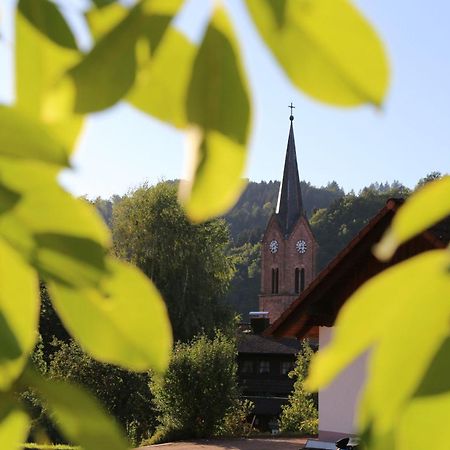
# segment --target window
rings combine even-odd
[[[253,362],[248,360],[243,360],[245,361],[242,361],[240,369],[241,373],[244,373],[249,374],[253,373]]]
[[[281,364],[280,368],[280,372],[282,375],[286,375],[293,369],[293,365],[292,362],[288,361],[283,361]]]
[[[270,362],[266,360],[263,360],[259,362],[258,371],[259,374],[266,374],[270,373]]]
[[[300,291],[300,272],[299,268],[296,268],[295,271],[295,292],[297,295]]]
[[[300,292],[303,292],[305,288],[305,271],[303,267],[300,271]]]
[[[278,293],[278,289],[279,281],[278,282],[279,274],[279,269],[277,268],[272,268],[272,294],[276,294]]]

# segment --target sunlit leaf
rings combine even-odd
[[[4,106],[0,106],[0,156],[21,159],[35,159],[63,166],[68,164],[67,151],[62,144],[51,135],[48,130],[37,122],[27,118],[27,116],[16,109]]]
[[[428,183],[408,199],[406,203],[402,206],[396,214],[392,222],[391,226],[386,232],[379,244],[375,245],[374,252],[377,257],[382,260],[388,260],[394,253],[398,246],[414,236],[430,227],[434,224],[450,215],[450,176],[446,176],[438,180]]]
[[[103,8],[106,6],[108,6],[116,3],[117,0],[92,0],[93,2],[97,7],[98,8]]]
[[[397,284],[403,286],[404,307],[397,317],[397,322],[401,322],[401,326],[396,326],[392,323],[384,328],[372,353],[368,378],[363,397],[360,418],[362,426],[371,423],[373,434],[384,434],[392,425],[418,387],[442,342],[447,337],[450,318],[450,278],[444,270],[450,259],[450,255],[444,250],[418,256],[413,263],[417,266],[404,269],[398,274]],[[417,333],[417,324],[426,329],[427,333]],[[389,298],[389,292],[385,289],[378,294]],[[401,383],[391,382],[401,373]],[[396,302],[399,298],[391,297],[391,302]],[[410,277],[414,277],[419,280],[413,283]],[[411,283],[411,288],[404,286]]]
[[[142,66],[138,72],[136,82],[127,97],[128,101],[137,108],[157,118],[170,123],[180,128],[184,128],[187,124],[186,109],[185,104],[196,48],[184,35],[174,28],[170,28],[165,34],[156,52],[148,62]]]
[[[47,165],[36,162],[20,162],[0,160],[0,177],[6,187],[20,194],[20,200],[11,211],[6,212],[0,216],[0,234],[46,277],[79,286],[96,284],[106,271],[104,263],[104,253],[110,242],[109,232],[94,208],[85,201],[74,198],[60,188],[56,181],[56,170]]]
[[[201,221],[223,213],[234,204],[244,185],[242,178],[246,159],[246,145],[249,133],[250,113],[250,101],[245,77],[241,66],[238,48],[231,25],[223,9],[217,8],[207,29],[202,43],[195,59],[192,77],[189,87],[187,102],[188,121],[193,125],[189,166],[191,170],[188,182],[181,186],[181,197],[184,201],[187,213],[192,220]]]
[[[447,424],[450,413],[450,336],[444,342],[437,353],[412,401],[403,411],[398,428],[398,450],[417,450],[422,449],[424,443],[434,450],[447,450],[450,437],[450,429]]]
[[[442,299],[448,299],[450,295],[450,279],[447,275],[445,269],[448,264],[449,255],[446,250],[437,250],[424,253],[409,259],[390,268],[368,281],[345,303],[340,312],[335,325],[335,334],[329,346],[320,350],[312,362],[309,376],[306,382],[307,389],[316,390],[324,387],[353,360],[376,343],[381,342],[389,333],[392,328],[398,328],[398,324],[402,323],[405,310],[412,304],[422,301],[431,296],[437,297],[435,301],[442,306]],[[436,320],[436,329],[431,328],[426,331],[431,334],[435,331],[438,336],[442,336],[441,322],[432,315]],[[393,354],[397,353],[406,352],[405,348],[398,349],[395,342],[391,342]],[[406,330],[411,333],[418,333],[415,328]],[[358,339],[353,338],[358,335]]]
[[[50,114],[54,112],[63,116],[72,112],[84,113],[102,110],[115,104],[127,93],[134,83],[139,60],[142,58],[146,59],[157,47],[160,40],[172,18],[172,5],[180,5],[181,1],[162,2],[158,1],[144,0],[131,9],[124,19],[98,40],[91,51],[74,67],[68,71],[66,75],[51,93],[46,104],[46,110]]]
[[[96,41],[101,37],[108,32],[124,19],[128,12],[127,8],[119,3],[113,2],[100,8],[92,8],[87,11],[85,15],[92,35]]]
[[[285,5],[278,0],[247,0],[247,4],[252,17],[261,35],[293,83],[305,92],[318,100],[337,105],[356,105],[369,102],[378,106],[382,103],[386,94],[389,78],[388,64],[383,45],[372,27],[348,0],[286,0]]]
[[[8,401],[2,398],[0,402],[0,441],[2,450],[18,450],[21,446],[19,445],[26,441],[30,424],[28,415],[24,411]]]
[[[159,293],[150,280],[137,269],[125,263],[110,258],[109,263],[110,276],[103,279],[98,289],[75,289],[52,282],[49,287],[53,303],[65,326],[83,347],[87,351],[98,360],[119,365],[130,369],[142,371],[152,369],[162,372],[167,367],[172,343],[170,326],[165,305]]]
[[[191,181],[183,180],[180,185],[180,195],[190,219],[197,223],[222,214],[230,208],[245,188],[246,182],[242,177],[242,172],[245,165],[246,155],[246,149],[244,145],[239,144],[218,132],[212,131],[206,133],[203,139],[191,130],[191,156],[196,162],[195,178]],[[200,145],[196,142],[199,137],[202,139]]]
[[[437,450],[445,450],[449,449],[450,435],[449,419],[450,415],[450,391],[436,395],[416,398],[407,407],[402,416],[398,432],[399,434],[397,450],[422,450],[426,448]],[[445,372],[443,376],[449,378],[449,372]]]
[[[12,190],[1,184],[0,185],[0,215],[14,207],[20,199],[20,195]]]
[[[25,264],[20,255],[1,239],[0,240],[0,325],[0,390],[5,390],[9,388],[14,380],[20,375],[36,340],[39,311],[39,290],[37,277],[32,268]]]
[[[20,0],[18,7],[23,16],[38,30],[58,45],[72,49],[77,49],[77,45],[73,34],[60,11],[54,3],[48,0]]]
[[[34,373],[28,373],[26,380],[29,385],[37,390],[49,408],[52,418],[65,437],[72,443],[78,444],[85,450],[97,450],[101,449],[116,450],[124,450],[129,447],[118,426],[96,399],[91,396],[81,388],[61,381],[47,380]]]
[[[72,116],[62,119],[55,120],[54,114],[45,115],[43,110],[44,100],[48,91],[67,69],[78,61],[81,54],[75,50],[61,47],[53,42],[40,32],[18,11],[16,15],[15,61],[16,65],[16,105],[18,109],[33,119],[45,122],[49,129],[68,150],[73,149],[76,138],[80,132],[83,120],[80,116]]]

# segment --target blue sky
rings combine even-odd
[[[226,0],[242,46],[243,59],[250,80],[254,109],[254,119],[247,176],[255,181],[281,178],[289,126],[289,102],[295,103],[295,133],[301,178],[319,187],[334,179],[347,190],[358,190],[371,182],[399,180],[412,188],[419,178],[432,171],[450,172],[450,29],[449,25],[450,3],[443,0],[427,3],[416,1],[360,0],[356,2],[378,31],[386,45],[391,64],[392,78],[388,96],[382,112],[367,106],[351,109],[341,109],[318,103],[296,90],[273,60],[250,21],[242,0]],[[76,195],[86,194],[91,197],[121,194],[145,181],[154,183],[162,179],[180,178],[183,174],[184,146],[183,134],[164,124],[140,113],[125,104],[120,104],[109,111],[90,116],[73,161],[74,169],[62,177],[63,184]],[[5,38],[0,46],[0,100],[11,100],[12,84],[11,18],[7,14],[13,2],[4,0],[6,9],[2,25]],[[206,22],[210,3],[206,0],[191,0],[176,24],[194,39],[198,39]]]

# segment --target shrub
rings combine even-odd
[[[289,403],[283,406],[279,421],[279,427],[281,432],[299,432],[310,435],[318,433],[318,411],[312,394],[305,391],[303,384],[307,375],[308,369],[313,351],[305,339],[302,344],[302,348],[298,355],[294,370],[289,373],[289,378],[295,378],[294,389],[292,393],[289,397]]]
[[[240,410],[242,415],[243,403],[240,402],[236,374],[237,369],[236,360],[236,348],[233,340],[219,332],[211,339],[204,335],[197,337],[190,344],[178,343],[175,347],[168,371],[164,377],[153,377],[150,385],[160,424],[151,441],[152,443],[175,439],[196,438],[210,437],[233,428],[229,414]]]

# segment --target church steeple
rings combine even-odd
[[[290,122],[291,121],[286,153],[283,176],[279,192],[276,213],[280,226],[284,234],[287,235],[291,232],[293,226],[304,213],[297,161],[293,125],[294,118],[291,110]],[[293,107],[291,103],[291,108]]]

